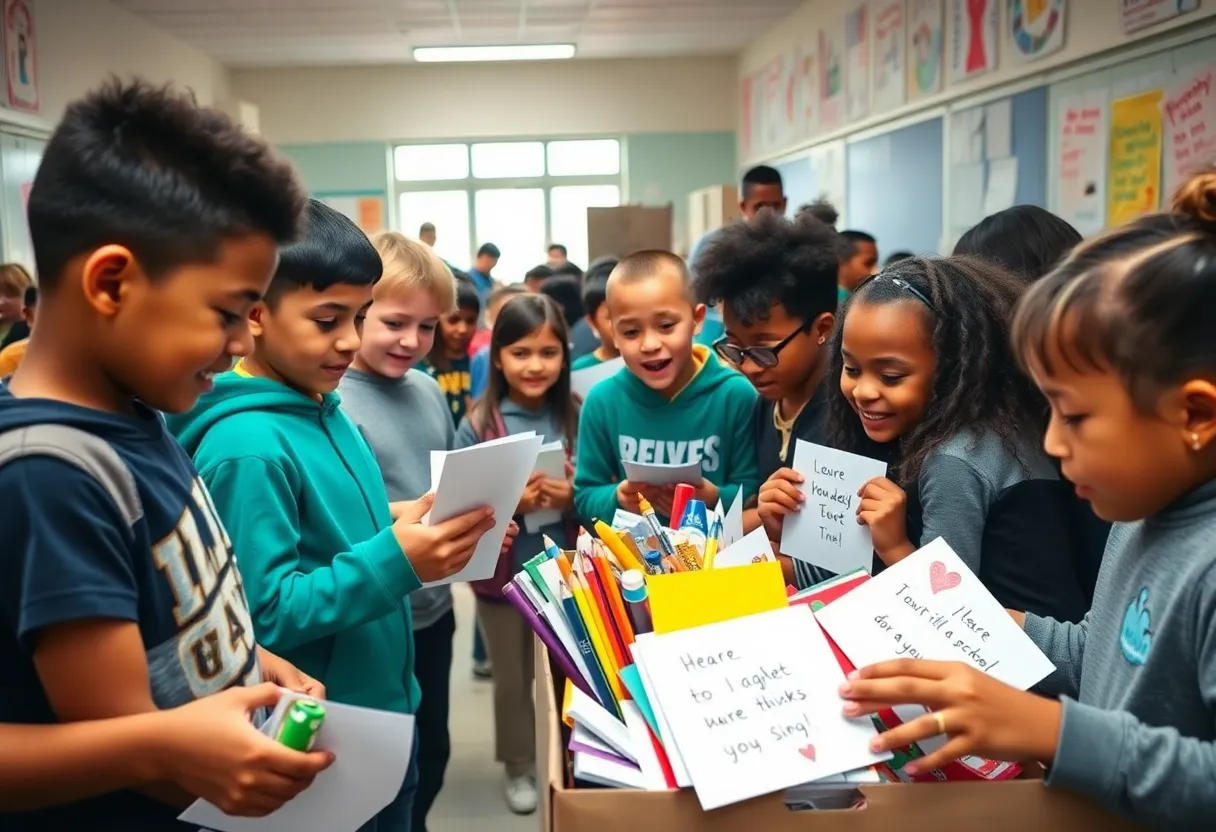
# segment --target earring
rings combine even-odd
[[[826,340],[825,337],[819,337],[818,340],[818,345],[824,345]]]
[[[1192,450],[1196,452],[1200,451],[1202,447],[1202,442],[1200,437],[1197,432],[1192,432],[1190,437]]]

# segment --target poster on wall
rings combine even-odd
[[[1180,72],[1174,85],[1166,90],[1161,104],[1165,145],[1164,156],[1164,196],[1169,197],[1194,172],[1216,162],[1216,91],[1212,88],[1216,77],[1216,62],[1199,68]]]
[[[1060,133],[1058,143],[1058,215],[1071,224],[1084,236],[1096,234],[1105,227],[1106,198],[1106,168],[1108,137],[1107,118],[1108,100],[1106,90],[1098,90],[1061,99],[1058,122]]]
[[[905,100],[905,0],[894,0],[876,6],[874,12],[874,58],[872,104],[874,111],[879,113],[893,109],[903,104]]]
[[[817,54],[815,40],[808,40],[800,45],[797,50],[796,67],[794,74],[796,93],[796,106],[795,129],[798,139],[810,138],[817,130],[818,94]]]
[[[824,198],[839,212],[838,228],[847,228],[846,183],[846,145],[844,140],[838,140],[820,145],[812,149],[809,155],[816,191],[815,198]]]
[[[1161,194],[1162,142],[1162,91],[1154,90],[1114,101],[1111,107],[1109,142],[1109,166],[1107,188],[1107,227],[1118,226],[1159,207]]]
[[[784,83],[786,58],[782,55],[769,62],[764,71],[764,123],[765,127],[764,140],[764,149],[769,150],[780,147],[787,141],[786,134]]]
[[[843,19],[834,24],[820,29],[819,36],[819,125],[822,130],[832,130],[842,125],[844,117],[845,96],[846,48],[845,28]]]
[[[941,90],[944,56],[944,0],[908,0],[907,43],[907,83],[908,99],[912,101],[937,93]]]
[[[37,43],[33,12],[29,0],[3,0],[3,45],[7,93],[7,107],[37,114],[40,109],[39,82],[37,68]]]
[[[1022,61],[1034,61],[1059,51],[1064,46],[1067,0],[1008,0],[1009,16],[1009,28],[1011,51],[1015,58]]]
[[[1123,31],[1129,33],[1157,25],[1178,16],[1195,11],[1199,6],[1199,0],[1121,0],[1121,19]]]
[[[997,57],[997,42],[999,34],[999,0],[950,0],[953,38],[951,61],[951,77],[955,82],[970,79],[995,69]]]
[[[846,115],[851,122],[867,117],[870,110],[870,24],[868,3],[863,3],[845,16],[846,50],[847,65],[845,74],[846,92]]]
[[[754,141],[752,131],[752,110],[754,106],[752,80],[751,76],[744,76],[740,82],[740,102],[739,137],[740,151],[743,158],[748,158],[752,156],[754,148]]]
[[[764,91],[765,77],[765,72],[761,70],[753,73],[751,77],[752,100],[751,123],[752,153],[762,153],[765,149],[764,139],[765,123]]]

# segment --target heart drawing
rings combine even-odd
[[[813,762],[816,760],[816,754],[815,745],[809,744],[798,749],[800,754],[807,759]]]
[[[962,578],[960,573],[949,571],[944,563],[940,561],[933,561],[930,566],[929,573],[931,590],[933,594],[956,587],[961,583]]]

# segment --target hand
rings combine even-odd
[[[1026,613],[1006,608],[1006,611],[1019,627],[1025,629]]]
[[[215,805],[229,815],[260,817],[272,813],[311,784],[316,775],[333,764],[333,755],[323,751],[303,753],[288,748],[259,732],[251,723],[251,714],[255,709],[275,706],[283,692],[271,682],[247,688],[234,688],[155,715],[162,724],[155,734],[162,747],[156,764],[163,777]]]
[[[703,477],[700,483],[696,488],[694,494],[694,498],[700,500],[709,508],[713,508],[719,502],[720,496],[720,490],[718,486]],[[673,518],[677,522],[682,518]]]
[[[507,530],[500,548],[500,556],[506,553],[512,546],[519,533],[520,529],[516,522],[513,519],[509,524]]]
[[[622,481],[617,485],[616,492],[617,503],[619,507],[627,511],[636,513],[639,511],[637,497],[644,484],[632,483],[627,479]]]
[[[297,693],[303,693],[314,699],[325,699],[326,687],[320,682],[306,675],[291,663],[258,645],[258,658],[264,680]]]
[[[540,484],[541,497],[540,502],[542,507],[566,512],[571,509],[573,502],[573,487],[569,480],[545,477]]]
[[[392,528],[398,542],[420,580],[425,583],[446,578],[460,571],[470,559],[481,537],[496,525],[491,507],[477,508],[437,524],[428,526],[421,523],[421,518],[431,507],[425,499],[417,501],[395,521]]]
[[[429,511],[434,501],[434,493],[428,492],[416,500],[412,501],[401,501],[391,502],[389,506],[391,519],[395,521],[405,514],[417,515],[420,519]]]
[[[541,484],[545,475],[535,471],[529,478],[517,507],[516,514],[521,515],[529,514],[541,508]]]
[[[674,496],[675,485],[660,485],[638,484],[639,493],[644,496],[658,514],[670,518]]]
[[[869,526],[875,551],[883,562],[890,566],[912,553],[917,548],[908,541],[906,528],[907,499],[905,491],[886,477],[878,477],[868,481],[858,492],[860,500],[857,510],[858,523]]]
[[[960,757],[971,755],[1006,761],[1034,761],[1050,764],[1055,758],[1063,710],[1058,700],[1047,699],[1013,688],[965,663],[905,659],[879,663],[852,673],[840,692],[848,701],[843,709],[847,716],[861,716],[900,704],[920,704],[934,711],[882,734],[870,742],[872,751],[901,748],[939,734],[942,724],[949,739],[940,749],[904,767],[909,774],[930,771]]]
[[[757,504],[757,512],[770,539],[780,539],[785,515],[799,512],[806,499],[800,487],[805,480],[803,476],[789,468],[780,468],[760,488]]]

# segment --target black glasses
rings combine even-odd
[[[855,296],[867,284],[880,279],[890,283],[909,293],[927,306],[930,311],[936,312],[933,302],[927,296],[904,279],[888,275],[884,272],[880,272],[867,278],[857,285],[853,293]]]
[[[797,337],[809,331],[811,325],[808,323],[793,332],[777,344],[771,347],[742,347],[729,343],[728,338],[724,336],[713,343],[713,347],[716,353],[725,361],[736,366],[742,365],[746,358],[750,358],[758,366],[764,369],[770,369],[778,365],[780,352]]]

